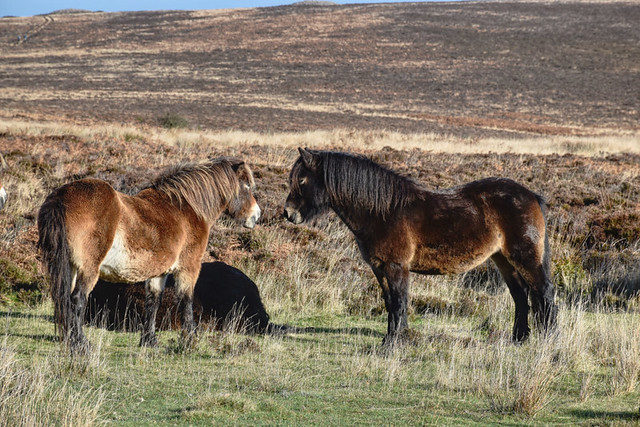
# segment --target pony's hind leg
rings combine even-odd
[[[555,303],[555,290],[549,274],[542,265],[533,273],[532,286],[531,300],[536,326],[539,330],[545,333],[551,332],[556,327],[557,321],[557,307]]]
[[[143,324],[140,342],[140,347],[156,347],[158,344],[155,330],[157,313],[160,305],[163,291],[165,287],[167,276],[165,275],[159,277],[151,278],[145,281],[145,302]]]
[[[529,288],[529,295],[534,315],[535,322],[538,329],[544,332],[548,332],[556,326],[557,308],[555,301],[555,290],[550,277],[550,267],[548,241],[544,240],[543,245],[537,245],[529,250],[523,245],[514,247],[509,256],[508,261],[517,271],[527,284]]]
[[[555,328],[557,320],[557,307],[555,303],[555,290],[548,273],[544,265],[531,266],[515,264],[520,274],[528,284],[530,290],[529,294],[535,322],[537,329],[545,333],[552,331]]]
[[[517,343],[521,343],[527,339],[530,333],[528,321],[528,315],[530,307],[528,301],[527,288],[527,284],[519,273],[502,254],[498,253],[492,256],[492,259],[498,268],[507,285],[515,304],[515,316],[512,334],[512,340]]]
[[[82,274],[78,274],[75,270],[73,281],[74,285],[70,296],[71,300],[71,315],[68,321],[68,344],[72,354],[86,354],[90,349],[90,345],[83,332],[83,324],[88,297],[88,290],[87,283]]]

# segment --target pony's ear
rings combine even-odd
[[[250,169],[246,164],[244,160],[236,159],[231,159],[231,166],[234,171],[240,180],[247,183],[251,188],[255,187],[255,182],[252,173]]]
[[[312,170],[315,170],[316,166],[316,162],[313,154],[306,148],[300,148],[302,147],[298,148],[300,155],[300,156],[305,167]]]
[[[238,172],[241,168],[241,167],[245,165],[245,164],[244,160],[236,159],[230,159],[232,169],[236,172]]]

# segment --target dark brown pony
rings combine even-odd
[[[381,286],[388,314],[388,330],[384,343],[393,343],[407,326],[409,271],[425,274],[445,274],[462,273],[477,266],[489,258],[495,262],[508,286],[515,303],[514,341],[521,342],[531,333],[528,324],[529,296],[537,324],[545,330],[555,325],[557,310],[554,301],[554,288],[550,278],[550,254],[545,222],[545,203],[541,197],[510,179],[488,178],[443,191],[429,191],[409,178],[402,176],[363,157],[344,153],[299,149],[300,156],[293,166],[289,177],[290,193],[286,201],[284,216],[296,225],[332,208],[354,234],[364,260],[368,263]]]
[[[42,253],[44,263],[51,277],[51,294],[54,302],[56,323],[63,339],[73,351],[88,349],[88,344],[81,329],[87,298],[99,278],[114,282],[133,283],[145,280],[145,312],[140,346],[157,346],[155,330],[156,315],[168,273],[174,274],[182,315],[183,338],[189,339],[195,331],[192,303],[194,286],[198,277],[211,226],[224,210],[251,229],[261,213],[251,192],[254,182],[251,170],[244,162],[236,159],[221,158],[202,163],[177,166],[158,178],[151,186],[132,197],[118,192],[106,182],[94,179],[84,179],[61,186],[47,197],[38,214],[39,247]]]

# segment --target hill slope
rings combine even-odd
[[[512,136],[538,134],[569,135],[595,135],[639,130],[640,81],[640,3],[478,3],[418,3],[330,6],[289,6],[270,8],[185,12],[87,13],[0,19],[0,114],[6,117],[18,115],[46,119],[63,117],[73,121],[128,122],[156,123],[159,116],[170,112],[185,117],[191,125],[215,129],[286,131],[341,128],[394,130],[402,132],[431,132],[467,136]]]

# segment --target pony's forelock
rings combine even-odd
[[[301,170],[303,166],[302,158],[298,158],[292,167],[291,172],[290,170],[289,178],[290,190],[295,193],[300,193],[301,191],[299,176]]]

